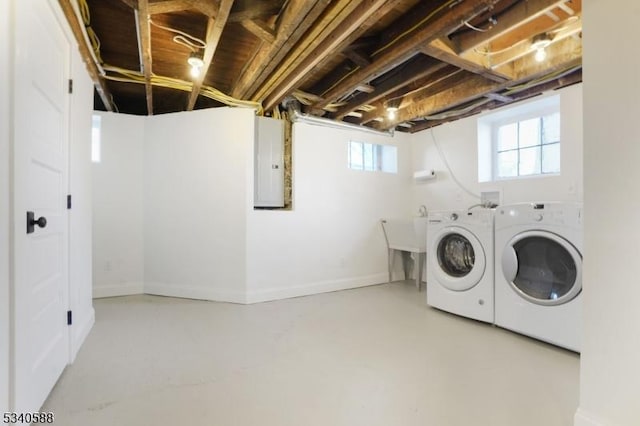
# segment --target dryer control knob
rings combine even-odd
[[[537,221],[542,221],[543,217],[543,215],[542,214],[538,214],[534,216],[534,220]]]
[[[453,221],[456,221],[458,218],[459,217],[457,213],[453,213],[450,215],[450,219]]]

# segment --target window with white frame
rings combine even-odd
[[[508,179],[540,175],[552,175],[560,173],[561,142],[559,96],[552,96],[513,108],[486,115],[478,120],[479,154],[479,180],[484,181]],[[490,167],[482,163],[483,159],[490,163]],[[486,171],[483,178],[482,170]],[[485,151],[490,148],[490,153]]]
[[[390,173],[397,173],[397,146],[376,144],[354,141],[350,141],[348,149],[348,167],[355,170],[372,171],[378,171]]]

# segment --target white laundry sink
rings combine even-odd
[[[388,248],[416,253],[426,252],[427,217],[412,217],[414,218],[384,219],[382,222],[388,243]]]

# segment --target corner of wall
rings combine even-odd
[[[0,6],[0,413],[9,411],[9,381],[10,315],[9,303],[10,297],[10,240],[9,235],[10,223],[9,219],[11,202],[10,197],[10,149],[11,129],[10,122],[11,100],[9,83],[12,72],[12,26],[11,21],[13,1],[1,1]]]

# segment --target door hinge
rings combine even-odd
[[[71,195],[67,195],[67,209],[71,209],[72,207],[72,197]]]
[[[68,311],[67,312],[67,325],[72,325],[72,311],[70,310]]]
[[[68,81],[68,93],[71,94],[73,93],[73,81],[74,80],[70,79]]]

